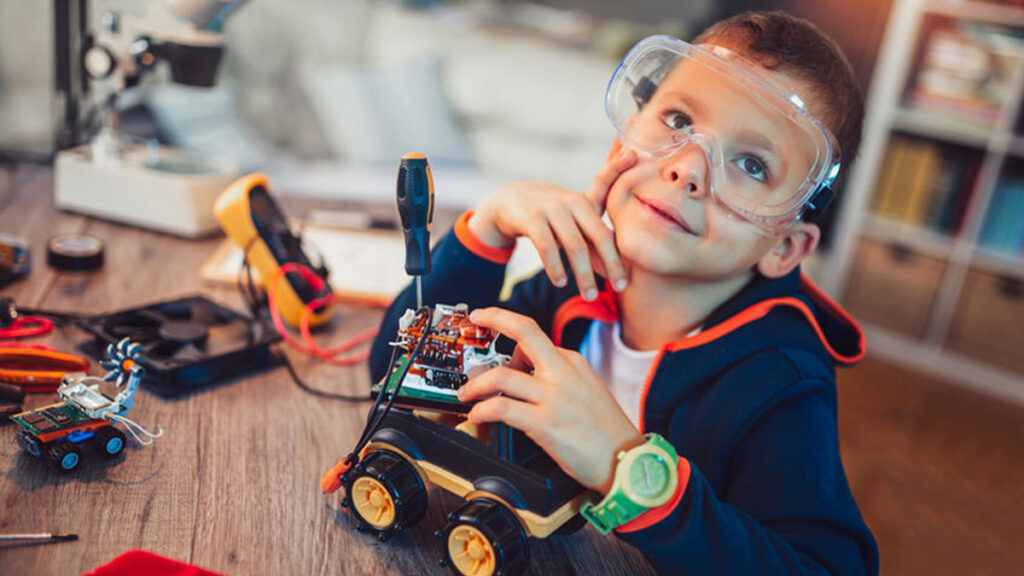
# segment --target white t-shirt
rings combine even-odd
[[[638,427],[643,389],[651,366],[659,350],[641,351],[633,350],[622,342],[620,324],[616,322],[609,323],[593,321],[581,345],[580,352],[608,388],[629,419]]]

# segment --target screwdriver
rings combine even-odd
[[[63,533],[44,533],[42,534],[0,534],[0,543],[19,541],[26,543],[37,542],[49,542],[72,541],[79,539],[77,534]]]
[[[406,257],[405,268],[407,273],[415,277],[417,300],[417,309],[422,308],[422,293],[421,276],[430,272],[431,265],[429,239],[434,205],[434,188],[431,172],[426,157],[419,153],[409,153],[402,157],[398,172],[396,191],[398,209],[406,247]]]

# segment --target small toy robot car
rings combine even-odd
[[[151,444],[153,438],[162,436],[162,429],[152,434],[124,416],[131,408],[144,369],[134,361],[141,346],[123,338],[116,346],[110,345],[107,349],[108,360],[100,363],[108,372],[101,378],[79,373],[65,375],[58,389],[58,402],[41,408],[12,415],[11,419],[19,426],[17,440],[20,446],[37,458],[45,458],[59,471],[67,473],[77,468],[84,454],[81,447],[87,442],[92,444],[103,457],[112,458],[120,454],[125,446],[126,435],[113,424],[118,421],[142,444]],[[120,390],[113,398],[100,391],[98,383],[114,381]]]

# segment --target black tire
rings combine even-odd
[[[499,502],[485,498],[475,498],[450,515],[443,534],[445,560],[452,572],[461,576],[514,576],[523,572],[529,565],[529,540],[514,513]]]
[[[81,462],[82,456],[80,449],[76,445],[66,441],[56,441],[46,450],[46,458],[57,470],[63,473],[69,473],[77,468]]]
[[[38,458],[40,458],[44,456],[48,447],[47,445],[41,442],[33,435],[25,429],[19,429],[16,438],[17,443],[27,452]]]
[[[346,501],[359,522],[359,530],[367,530],[379,537],[384,538],[413,525],[423,518],[427,510],[428,501],[426,488],[414,467],[401,456],[388,450],[378,450],[371,453],[344,478],[347,496]]]
[[[111,425],[100,429],[95,434],[93,438],[96,448],[105,458],[112,459],[120,455],[123,451],[126,442],[126,438],[123,432]]]

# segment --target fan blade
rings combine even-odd
[[[243,320],[233,322],[217,326],[210,327],[205,347],[208,354],[213,355],[221,354],[237,350],[249,345],[254,339],[248,322]]]
[[[157,333],[162,322],[159,317],[141,312],[131,312],[122,314],[117,314],[104,319],[102,326],[103,331],[118,342],[126,337],[134,341],[150,341],[157,337]]]
[[[192,319],[208,327],[220,325],[236,320],[225,310],[219,308],[208,301],[200,299],[196,299],[191,304]]]
[[[194,362],[206,358],[206,354],[193,343],[187,343],[182,346],[175,352],[171,358],[176,361],[181,361]]]
[[[160,340],[156,340],[151,342],[144,344],[142,349],[144,357],[155,359],[168,359],[173,357],[184,344]]]

